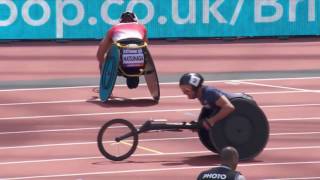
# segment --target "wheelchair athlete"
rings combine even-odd
[[[204,79],[200,74],[196,73],[185,73],[180,79],[179,86],[183,93],[188,96],[189,99],[198,99],[203,107],[199,117],[208,117],[203,113],[210,112],[217,112],[215,115],[211,116],[205,121],[203,121],[203,127],[210,130],[213,125],[217,122],[225,118],[235,110],[235,108],[229,99],[235,97],[248,96],[241,93],[228,93],[221,90],[203,85]]]
[[[102,69],[105,60],[105,56],[113,43],[122,42],[130,39],[134,39],[135,41],[139,40],[142,42],[147,42],[147,31],[144,25],[138,23],[137,20],[136,15],[132,12],[123,12],[120,18],[120,23],[119,23],[115,25],[108,31],[106,35],[101,41],[99,45],[99,47],[97,51],[97,59],[99,62],[99,68],[101,73]],[[139,81],[139,77],[137,76],[126,76],[126,80],[128,88],[132,89],[138,87]],[[130,63],[128,66],[123,68],[130,72]],[[120,61],[120,66],[124,65]],[[123,54],[122,51],[121,54]]]

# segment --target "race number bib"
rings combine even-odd
[[[144,66],[144,57],[143,50],[141,49],[123,49],[122,54],[122,63],[124,67],[140,67]]]

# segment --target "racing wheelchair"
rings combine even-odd
[[[97,144],[99,150],[103,156],[110,160],[117,161],[124,160],[132,155],[138,146],[139,134],[155,130],[160,131],[180,131],[186,129],[197,131],[200,140],[207,149],[215,153],[219,153],[225,146],[234,146],[238,151],[240,160],[250,160],[256,157],[264,148],[268,142],[269,132],[269,126],[268,121],[264,113],[257,104],[250,96],[245,95],[243,96],[235,97],[230,99],[231,103],[235,106],[235,111],[231,113],[228,117],[218,122],[208,131],[202,126],[202,122],[212,115],[216,114],[219,110],[215,110],[203,108],[197,120],[197,121],[174,123],[169,123],[149,120],[144,123],[140,128],[136,128],[130,121],[123,119],[114,119],[107,122],[100,128],[97,138]]]
[[[154,100],[154,101],[158,102],[160,98],[160,90],[158,78],[155,66],[151,55],[147,48],[147,43],[142,40],[133,38],[135,39],[127,39],[121,40],[117,42],[112,45],[108,52],[101,72],[99,92],[99,95],[102,102],[107,102],[111,94],[116,82],[117,76],[124,76],[127,80],[127,84],[128,88],[132,89],[137,87],[139,83],[139,77],[144,76],[146,82],[150,93]]]

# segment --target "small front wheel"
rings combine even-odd
[[[114,119],[110,121],[109,121],[103,125],[98,134],[97,141],[99,151],[108,159],[115,161],[121,161],[128,158],[129,157],[134,153],[137,147],[138,143],[138,135],[137,130],[132,123],[124,119]],[[117,138],[125,136],[127,137],[122,140],[120,140]]]

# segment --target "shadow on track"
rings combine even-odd
[[[99,165],[118,164],[142,164],[147,163],[145,164],[152,163],[160,163],[164,166],[177,166],[181,165],[200,166],[212,166],[216,165],[220,163],[220,160],[219,155],[215,154],[211,155],[207,155],[194,157],[183,158],[185,159],[181,161],[175,160],[169,160],[165,158],[162,160],[156,160],[151,158],[153,157],[148,157],[148,159],[143,158],[139,157],[136,157],[129,160],[121,161],[109,161],[109,160],[92,163],[95,165]]]
[[[171,162],[167,163],[163,163],[162,165],[167,166],[175,166],[182,165],[199,166],[215,166],[221,163],[221,160],[219,155],[217,154],[212,154],[214,155],[209,155],[190,157],[186,158],[180,162],[176,162],[172,163]],[[242,163],[260,163],[264,161],[256,160],[250,160],[248,161],[239,161]]]
[[[214,154],[212,155],[208,155],[200,156],[190,157],[186,158],[180,162],[168,163],[164,163],[161,165],[168,166],[172,166],[183,165],[187,165],[185,164],[192,166],[208,166],[212,165],[212,166],[220,163],[220,160],[219,155]]]
[[[113,96],[105,103],[99,101],[97,97],[94,97],[88,100],[87,101],[87,102],[98,105],[102,107],[140,107],[144,107],[157,105],[158,103],[152,99],[133,99],[121,97],[117,97]]]

